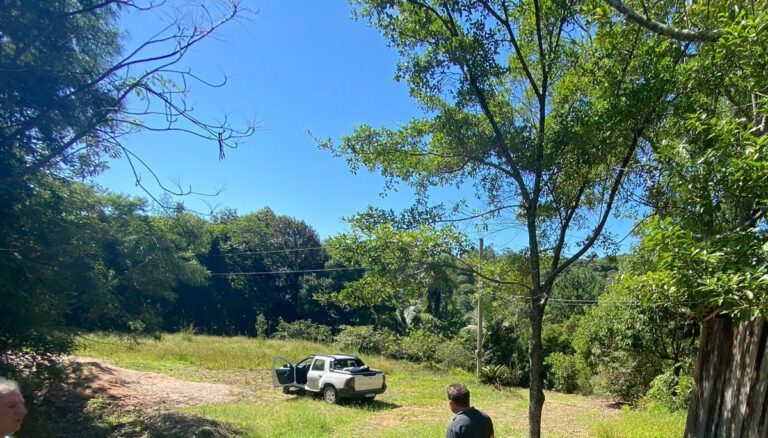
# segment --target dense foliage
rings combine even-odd
[[[0,349],[26,349],[39,352],[63,352],[71,346],[69,327],[98,328],[124,326],[130,322],[136,330],[158,326],[159,303],[172,299],[171,289],[179,280],[193,284],[203,281],[206,274],[191,254],[198,243],[191,236],[175,237],[177,221],[195,221],[181,216],[166,221],[146,216],[146,201],[94,194],[92,190],[75,182],[105,171],[105,158],[123,156],[134,168],[142,163],[122,142],[123,137],[141,130],[182,132],[216,142],[220,149],[237,146],[237,139],[250,133],[252,128],[232,129],[229,122],[211,124],[196,117],[186,102],[189,84],[197,79],[188,69],[177,68],[189,49],[240,13],[236,2],[220,8],[198,8],[204,14],[171,14],[174,24],[129,48],[117,22],[123,13],[144,13],[163,4],[115,0],[63,0],[36,2],[10,0],[1,2],[0,35],[0,300],[2,305]]]

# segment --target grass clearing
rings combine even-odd
[[[363,356],[366,363],[387,373],[388,390],[370,404],[348,403],[336,406],[327,404],[310,396],[286,395],[271,387],[272,356],[284,356],[294,363],[312,353],[336,353],[332,346],[301,342],[182,334],[164,336],[162,340],[139,343],[111,335],[93,335],[82,339],[78,355],[109,360],[121,367],[164,374],[181,380],[230,384],[242,390],[243,396],[238,402],[184,408],[184,412],[235,426],[247,437],[326,437],[358,435],[363,430],[367,437],[441,437],[452,417],[445,400],[445,387],[457,381],[465,382],[472,390],[472,403],[493,417],[497,437],[523,437],[527,432],[528,389],[511,388],[500,391],[478,382],[474,375],[461,370],[445,371],[375,356]],[[545,436],[558,437],[582,436],[619,437],[662,437],[682,435],[684,416],[655,412],[627,411],[609,408],[607,401],[597,398],[547,392],[542,425]]]
[[[594,425],[590,431],[595,436],[599,438],[621,438],[630,436],[634,438],[677,438],[681,436],[685,427],[686,413],[682,412],[671,413],[664,410],[631,410],[623,407],[623,415],[613,421],[599,422]]]

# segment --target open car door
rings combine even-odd
[[[295,369],[292,363],[283,357],[274,357],[272,364],[272,379],[274,387],[284,387],[295,383]]]

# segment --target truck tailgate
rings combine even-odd
[[[376,389],[380,389],[383,384],[383,373],[371,373],[361,374],[355,375],[355,391],[362,391]]]

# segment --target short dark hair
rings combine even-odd
[[[453,401],[457,405],[463,407],[470,407],[470,391],[464,384],[460,383],[455,383],[448,386],[447,391],[447,395],[449,400]]]

